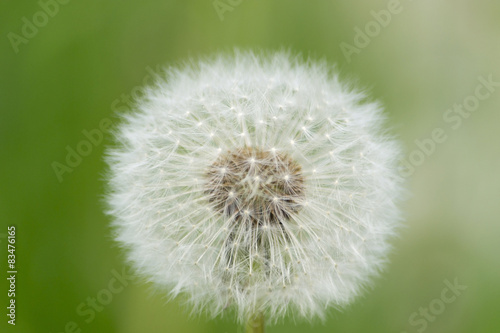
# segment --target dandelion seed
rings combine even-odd
[[[397,144],[381,127],[383,117],[378,104],[364,102],[365,96],[342,85],[323,63],[302,62],[287,53],[261,54],[238,52],[231,56],[218,56],[181,69],[173,69],[138,101],[136,113],[126,115],[117,136],[119,145],[109,150],[110,180],[109,209],[117,239],[127,251],[128,258],[139,273],[170,291],[172,295],[186,294],[195,311],[204,311],[216,317],[228,307],[234,308],[239,320],[263,322],[263,313],[272,323],[290,312],[301,318],[323,317],[328,306],[341,307],[352,301],[381,269],[386,260],[390,240],[400,220],[396,204],[401,193],[401,182],[395,169],[400,153]]]

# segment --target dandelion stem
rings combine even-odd
[[[246,325],[246,333],[264,333],[265,325],[265,319],[263,314],[261,312],[250,317]]]

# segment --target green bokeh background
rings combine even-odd
[[[74,148],[85,138],[82,131],[96,129],[103,118],[116,119],[111,103],[130,93],[157,65],[178,63],[189,57],[237,47],[273,49],[284,47],[334,63],[344,78],[356,80],[385,105],[390,124],[406,147],[406,157],[417,148],[415,141],[429,138],[434,128],[442,128],[448,136],[407,180],[412,195],[405,204],[406,226],[394,244],[390,265],[371,290],[342,312],[331,310],[326,323],[294,323],[293,318],[268,328],[268,332],[418,332],[409,322],[410,315],[440,297],[447,279],[468,286],[466,290],[426,327],[425,332],[500,332],[500,258],[500,139],[500,87],[454,130],[442,119],[445,111],[474,93],[480,75],[500,82],[500,2],[496,0],[401,0],[401,11],[349,62],[340,49],[341,42],[353,44],[355,26],[363,29],[373,18],[369,11],[387,9],[388,0],[343,1],[266,1],[244,0],[220,19],[211,1],[166,1],[70,0],[16,52],[7,36],[11,32],[21,35],[24,17],[31,21],[41,7],[37,2],[4,0],[0,4],[0,155],[0,276],[1,332],[63,332],[68,322],[74,321],[83,332],[242,332],[230,317],[214,320],[191,316],[178,300],[169,302],[146,283],[132,282],[88,322],[76,312],[77,306],[107,287],[114,273],[124,267],[123,255],[111,238],[108,218],[103,213],[104,172],[103,151],[111,141],[110,135],[59,182],[51,163],[65,161],[67,145]],[[17,326],[6,325],[6,226],[17,225]]]

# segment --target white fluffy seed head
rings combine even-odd
[[[383,117],[378,104],[364,101],[365,96],[342,85],[324,63],[305,62],[284,52],[267,54],[236,51],[233,55],[217,55],[179,69],[171,69],[138,101],[136,113],[126,115],[117,136],[120,145],[109,150],[110,180],[109,204],[117,239],[127,250],[128,258],[140,274],[167,288],[172,295],[186,294],[195,310],[217,315],[230,306],[242,321],[257,312],[267,313],[272,322],[289,312],[304,318],[323,317],[327,306],[341,307],[351,301],[383,266],[389,247],[388,241],[401,220],[396,205],[401,192],[401,182],[395,169],[400,152],[397,143],[382,130]]]

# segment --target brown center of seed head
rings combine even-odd
[[[305,198],[304,183],[301,166],[287,154],[273,150],[262,150],[258,148],[245,147],[221,153],[215,162],[207,169],[206,176],[208,180],[206,184],[206,192],[214,209],[237,222],[249,222],[253,225],[277,225],[290,218],[292,214],[298,212],[301,208]]]

